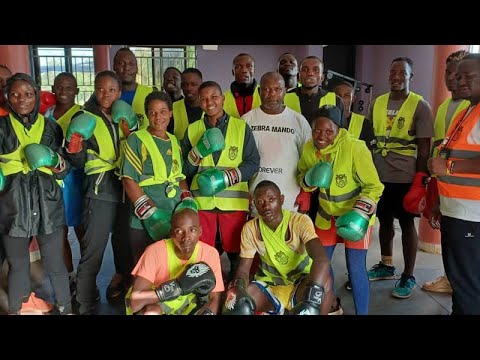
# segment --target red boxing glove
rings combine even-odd
[[[54,95],[50,92],[44,91],[40,91],[40,104],[39,111],[43,116],[47,110],[52,106],[56,104],[56,99]]]
[[[309,211],[310,207],[310,203],[311,193],[309,192],[305,192],[302,188],[297,196],[295,202],[294,206],[298,205],[298,212],[302,213],[306,213]]]
[[[426,203],[426,179],[428,179],[428,174],[424,172],[417,172],[409,190],[405,196],[403,200],[403,206],[406,211],[410,213],[418,215],[421,214],[425,207]]]
[[[431,211],[432,207],[436,205],[438,202],[439,193],[438,192],[437,179],[433,176],[428,183],[427,187],[426,198],[426,205],[424,210],[423,211],[422,216],[428,219],[430,219]]]

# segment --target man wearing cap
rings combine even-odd
[[[183,315],[194,313],[196,315],[215,315],[219,308],[221,293],[224,289],[219,254],[215,248],[199,240],[202,233],[199,217],[195,207],[181,207],[176,210],[172,217],[171,237],[163,241],[158,241],[147,248],[132,272],[135,278],[132,287],[126,297],[127,314],[137,313],[147,315],[160,315],[164,314]],[[202,304],[202,297],[208,296],[206,303]]]
[[[342,120],[341,110],[335,106],[327,105],[315,111],[312,121],[312,139],[305,144],[298,166],[298,181],[304,191],[309,192],[319,189],[319,206],[315,221],[315,231],[325,248],[330,259],[337,243],[345,243],[346,261],[348,271],[351,281],[356,315],[367,315],[369,302],[369,286],[366,265],[366,257],[373,226],[375,222],[375,211],[384,187],[380,181],[374,165],[371,154],[364,141],[355,139],[346,129],[341,128]]]

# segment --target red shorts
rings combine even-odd
[[[241,211],[218,213],[211,211],[199,211],[200,224],[202,228],[202,233],[200,240],[205,243],[215,247],[215,240],[218,226],[219,226],[222,245],[223,250],[228,253],[240,253],[241,232],[247,218],[247,212]]]
[[[345,243],[345,248],[356,249],[368,249],[370,242],[373,226],[369,226],[365,236],[363,239],[356,242],[346,240],[338,236],[336,232],[335,221],[336,220],[332,219],[330,229],[326,230],[321,230],[315,226],[315,231],[319,238],[323,246],[333,246],[339,243]]]

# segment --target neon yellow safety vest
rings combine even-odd
[[[40,144],[41,139],[44,131],[45,123],[45,118],[39,113],[37,119],[30,129],[25,128],[22,123],[11,114],[8,115],[14,131],[19,141],[19,147],[14,151],[7,154],[0,154],[0,166],[5,176],[22,172],[24,175],[31,171],[26,160],[24,152],[25,147],[30,144]],[[54,174],[51,170],[45,167],[41,167],[36,169],[50,175]]]
[[[174,252],[175,246],[172,238],[164,240],[167,250],[167,264],[169,272],[169,279],[176,279],[182,272],[187,265],[197,263],[198,261],[199,245],[198,242],[189,260],[183,265]],[[186,295],[182,295],[173,300],[161,302],[166,315],[188,315],[197,305],[197,299],[195,294],[190,294]],[[126,296],[126,315],[133,315],[132,309],[128,305],[128,301],[131,297],[131,294],[133,287],[131,287]],[[152,291],[156,288],[152,287]]]
[[[389,97],[389,93],[379,96],[374,103],[373,116],[373,124],[375,136],[377,141],[374,153],[381,153],[384,157],[390,151],[407,156],[415,157],[417,149],[416,140],[415,136],[408,133],[412,125],[415,112],[419,102],[423,97],[411,91],[403,103],[394,120],[390,134],[386,137],[386,129],[388,121],[387,116],[387,109]]]
[[[181,157],[181,150],[175,137],[175,136],[167,132],[167,136],[169,137],[172,148],[172,164],[169,175],[167,175],[165,162],[151,134],[145,129],[141,129],[134,133],[145,146],[150,156],[152,162],[154,175],[143,180],[139,184],[140,187],[168,183],[167,188],[169,187],[173,190],[167,193],[167,197],[173,197],[176,195],[176,191],[174,187],[179,187],[179,181],[185,179],[185,175],[182,174]]]
[[[227,90],[225,93],[225,97],[224,106],[223,108],[225,112],[231,116],[231,117],[240,118],[240,116],[236,103],[235,98],[231,90]],[[259,94],[259,87],[258,84],[254,91],[253,96],[252,106],[251,109],[258,108],[261,104],[261,100]]]
[[[139,125],[138,128],[141,129],[148,127],[149,123],[148,119],[145,112],[145,99],[152,91],[153,93],[153,88],[145,85],[137,84],[137,88],[136,88],[134,97],[132,103],[132,107],[137,116]]]
[[[433,153],[433,157],[437,157],[438,149],[436,149],[442,142],[449,127],[452,121],[461,111],[465,109],[470,105],[470,101],[466,100],[461,101],[457,106],[452,117],[447,120],[447,115],[448,107],[452,99],[451,97],[446,100],[438,107],[435,119],[434,126],[434,140],[432,145]]]
[[[228,121],[228,126],[225,138],[225,148],[221,153],[217,165],[215,165],[212,154],[207,156],[201,160],[197,173],[193,178],[190,190],[197,201],[200,210],[210,210],[216,208],[226,211],[248,211],[249,207],[249,196],[248,185],[246,180],[229,187],[213,196],[207,197],[200,195],[198,183],[198,177],[201,172],[210,168],[214,167],[220,170],[224,170],[238,167],[243,162],[243,152],[246,122],[241,119],[230,117]],[[189,125],[187,132],[191,145],[195,146],[198,142],[200,138],[206,130],[205,124],[203,118]]]
[[[83,112],[88,113],[95,117],[96,121],[96,126],[93,134],[97,142],[99,149],[99,153],[98,153],[91,149],[87,149],[87,160],[84,167],[85,174],[90,175],[106,172],[116,168],[117,157],[114,145],[113,140],[107,127],[102,118],[90,112],[85,111]]]
[[[258,217],[256,220],[259,231],[259,234],[265,245],[266,250],[265,255],[260,257],[260,270],[255,277],[255,280],[263,281],[269,284],[278,285],[288,285],[296,283],[303,275],[309,273],[311,268],[312,260],[306,251],[302,254],[297,253],[286,245],[285,236],[285,231],[277,236],[272,236],[259,230],[266,224],[261,225],[262,220]],[[292,212],[284,209],[282,211],[283,216],[282,223],[286,221],[288,229]]]
[[[66,132],[71,120],[72,116],[81,109],[81,105],[75,104],[57,120],[58,125],[62,128],[64,136],[65,138],[66,136]]]
[[[361,184],[357,182],[353,172],[354,167],[353,160],[353,154],[356,148],[362,142],[350,136],[345,129],[340,129],[339,136],[346,137],[342,143],[341,151],[336,151],[333,160],[333,180],[327,193],[326,189],[320,189],[319,196],[319,206],[316,217],[315,222],[316,227],[323,230],[327,230],[331,228],[331,220],[332,216],[336,217],[342,215],[351,210],[355,202],[362,191]],[[304,146],[302,157],[305,162],[306,167],[311,168],[321,161],[316,156],[317,149],[311,139]],[[369,225],[372,226],[375,222],[375,216],[371,217]],[[371,194],[373,198],[381,196],[381,192],[378,194]],[[379,186],[381,182],[377,179]]]
[[[352,112],[351,114],[350,123],[348,128],[348,132],[356,139],[359,139],[360,137],[363,126],[363,124],[365,117],[364,115],[359,114]]]
[[[186,111],[185,102],[185,98],[180,100],[173,103],[173,107],[174,129],[174,134],[178,140],[182,140],[185,134],[185,132],[189,124],[188,116]],[[203,111],[200,120],[205,115]]]
[[[299,96],[294,92],[290,93],[287,93],[284,98],[284,104],[293,110],[301,114],[301,109]],[[320,100],[319,104],[319,108],[326,105],[331,105],[335,106],[336,104],[336,94],[333,92],[328,92],[328,93],[321,97]]]

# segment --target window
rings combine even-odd
[[[479,53],[480,51],[480,45],[470,45],[469,52],[472,53]]]
[[[192,46],[146,46],[128,45],[137,58],[138,67],[137,80],[140,84],[151,86],[155,86],[159,89],[161,88],[163,79],[163,74],[166,68],[171,67],[176,67],[182,72],[185,68],[192,67],[196,67],[197,60],[196,47]]]
[[[56,75],[62,72],[70,72],[76,77],[79,89],[79,93],[76,100],[77,103],[83,105],[89,98],[94,90],[94,81],[95,75],[93,55],[93,47],[84,46],[67,46],[63,47],[55,46],[41,46],[35,45],[31,47],[31,61],[33,65],[33,75],[35,80],[42,90],[50,91],[55,79]]]

